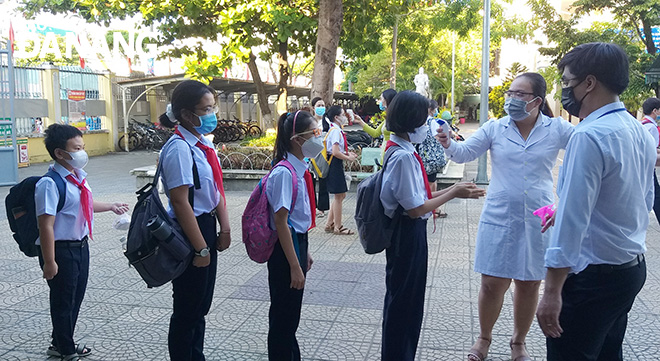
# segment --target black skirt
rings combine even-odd
[[[346,193],[348,190],[346,182],[344,168],[343,164],[343,160],[333,157],[331,162],[329,171],[328,175],[325,179],[328,193],[333,194],[337,194]]]

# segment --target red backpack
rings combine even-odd
[[[297,178],[295,170],[289,161],[285,159],[277,163],[266,176],[263,177],[253,191],[248,201],[242,217],[242,238],[246,248],[249,257],[256,262],[261,263],[267,262],[273,251],[274,246],[278,238],[277,231],[270,228],[269,224],[270,218],[269,214],[270,212],[266,192],[267,181],[272,170],[279,166],[284,166],[292,173],[293,185],[293,193],[291,210],[296,201],[297,191]]]
[[[643,125],[648,124],[652,124],[652,121],[648,119],[644,118],[642,121],[642,123]],[[656,123],[656,126],[658,130],[659,135],[660,137],[660,125],[659,127]],[[660,143],[659,141],[658,147],[660,147]]]

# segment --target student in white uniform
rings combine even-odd
[[[393,133],[386,146],[387,165],[384,171],[380,196],[386,215],[392,218],[400,206],[403,210],[390,247],[386,249],[386,291],[383,315],[382,348],[382,361],[403,361],[414,360],[423,317],[428,255],[426,223],[432,211],[453,198],[477,198],[485,194],[484,190],[471,183],[460,183],[437,192],[431,193],[422,162],[413,145],[422,142],[426,137],[429,128],[426,122],[428,111],[428,100],[421,95],[411,91],[403,91],[395,96],[388,109],[385,127]]]
[[[564,149],[573,131],[573,125],[559,117],[554,118],[545,114],[546,81],[539,73],[523,73],[514,79],[505,95],[505,110],[509,116],[487,122],[464,142],[451,141],[445,133],[439,133],[439,138],[449,159],[458,163],[470,162],[490,149],[492,172],[488,192],[480,219],[476,243],[474,270],[482,274],[479,302],[480,335],[468,353],[468,361],[481,361],[486,358],[492,339],[493,327],[500,313],[505,293],[513,280],[515,284],[513,305],[514,313],[514,327],[510,344],[512,359],[516,361],[531,360],[525,348],[525,339],[535,315],[540,283],[545,276],[544,256],[549,236],[540,233],[541,219],[532,214],[535,210],[554,202],[552,170],[555,165],[559,150]]]
[[[215,94],[213,89],[198,81],[188,80],[177,85],[172,94],[171,106],[160,118],[160,123],[171,128],[178,123],[175,133],[167,142],[161,151],[159,159],[163,166],[161,178],[169,201],[169,213],[180,225],[196,253],[191,263],[183,274],[172,281],[173,293],[173,313],[170,320],[168,339],[169,354],[172,360],[204,360],[205,317],[212,303],[217,267],[217,252],[228,248],[231,241],[229,220],[225,202],[221,167],[213,143],[203,136],[215,130],[217,124]],[[222,229],[217,233],[216,219]]]
[[[278,132],[276,141],[274,158],[275,168],[270,172],[266,187],[266,194],[270,208],[270,226],[277,231],[278,239],[268,263],[270,299],[268,343],[269,361],[296,361],[301,359],[299,346],[295,335],[300,321],[301,307],[306,275],[313,262],[308,250],[308,230],[315,226],[314,190],[312,186],[312,178],[304,158],[314,158],[323,148],[321,133],[312,115],[305,111],[298,111],[293,113],[283,114],[278,121]],[[287,162],[295,169],[295,174],[280,163]],[[297,191],[294,204],[293,193],[293,183],[295,179]]]
[[[326,233],[333,233],[336,235],[355,235],[354,231],[343,226],[342,215],[342,206],[348,190],[344,169],[344,160],[353,161],[357,159],[357,155],[353,152],[349,151],[343,127],[348,121],[346,113],[341,106],[335,105],[329,108],[324,116],[325,120],[329,125],[325,144],[328,156],[332,155],[329,172],[325,180],[328,192],[334,196],[330,209],[325,229]]]
[[[89,270],[89,253],[88,240],[93,238],[93,212],[112,211],[116,214],[123,214],[129,209],[126,203],[106,203],[94,201],[84,168],[88,160],[81,131],[69,125],[53,124],[46,129],[44,143],[54,162],[49,171],[53,177],[60,177],[64,185],[65,199],[61,210],[57,210],[60,197],[56,181],[47,175],[43,177],[35,184],[35,207],[39,228],[39,237],[35,243],[40,246],[39,262],[50,290],[49,302],[52,324],[51,345],[46,352],[49,356],[60,357],[66,361],[77,360],[92,353],[91,348],[75,343],[73,336],[81,304],[85,294]]]
[[[660,117],[660,99],[654,97],[646,99],[642,105],[644,116],[641,122],[652,136],[657,147],[660,147],[660,134],[657,122],[658,117]],[[653,209],[658,222],[660,225],[660,185],[658,181],[656,173],[654,168],[653,174],[654,186],[654,200]]]
[[[319,178],[318,181],[318,192],[316,200],[316,207],[318,211],[317,217],[321,218],[325,216],[325,211],[329,211],[330,207],[329,194],[327,190],[326,179]],[[317,121],[319,131],[323,131],[325,121],[324,117],[326,110],[325,103],[321,97],[314,97],[310,103],[312,107],[315,120]],[[314,182],[316,184],[317,179],[313,178]],[[314,178],[316,174],[312,174]]]

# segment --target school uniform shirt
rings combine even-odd
[[[559,199],[554,228],[545,257],[545,266],[551,268],[570,268],[571,272],[578,273],[591,264],[622,264],[630,261],[646,251],[645,241],[650,212],[654,201],[654,186],[652,174],[655,165],[657,144],[644,127],[626,111],[623,102],[614,102],[597,109],[577,125],[566,150],[563,165],[560,170],[557,187]]]
[[[340,151],[344,152],[345,148],[344,133],[341,127],[335,124],[336,123],[331,123],[326,140],[326,149],[329,155],[333,154],[332,153],[332,149],[334,144],[338,144]]]
[[[308,167],[307,163],[299,159],[291,153],[287,153],[286,157],[293,167],[296,173],[297,191],[296,200],[292,210],[293,184],[293,176],[289,169],[283,166],[276,167],[270,173],[267,180],[266,193],[270,210],[270,225],[271,229],[275,229],[274,213],[285,207],[289,213],[289,220],[294,229],[298,233],[306,233],[311,226],[312,216],[310,213],[310,202],[304,179],[304,174]]]
[[[89,235],[89,230],[81,208],[81,193],[79,188],[75,184],[65,179],[69,175],[73,175],[79,183],[86,179],[87,173],[81,169],[76,169],[74,173],[69,172],[66,168],[58,163],[56,163],[49,168],[60,174],[65,184],[66,198],[62,209],[57,213],[57,207],[59,200],[59,193],[55,181],[49,177],[43,177],[35,184],[35,207],[37,217],[45,214],[55,216],[53,228],[55,241],[61,241],[82,240],[84,237]],[[89,182],[85,182],[85,187],[91,191]],[[36,244],[40,246],[40,238],[37,238]],[[92,228],[93,226],[93,211],[92,213]]]
[[[657,123],[656,120],[649,116],[643,116],[645,117],[642,119],[642,123],[643,122],[648,120],[649,122],[643,125],[649,132],[653,138],[657,148],[659,144],[660,146],[660,134],[657,127]]]
[[[412,143],[392,133],[389,139],[399,145],[398,149],[389,158],[383,174],[380,198],[387,216],[391,218],[400,204],[402,206],[406,215],[405,210],[413,209],[423,205],[428,198],[424,182],[425,175],[419,163],[414,154],[416,152]],[[431,211],[422,216],[423,219],[428,219],[431,215]]]
[[[536,209],[554,203],[553,181],[552,170],[555,165],[559,150],[565,148],[574,128],[570,123],[561,118],[552,118],[540,114],[526,141],[522,136],[512,120],[507,116],[500,119],[488,121],[466,140],[462,142],[451,141],[449,148],[445,149],[446,157],[458,163],[470,162],[490,149],[491,165],[491,177],[478,228],[475,253],[474,271],[491,276],[521,280],[540,280],[545,278],[543,259],[548,242],[549,232],[541,233],[541,219],[533,213]]]
[[[213,211],[219,203],[221,195],[215,184],[212,169],[203,150],[195,145],[200,141],[207,146],[214,147],[213,143],[203,136],[199,139],[183,127],[177,127],[184,137],[183,141],[179,135],[172,135],[161,150],[159,160],[162,164],[161,178],[168,200],[170,196],[170,190],[184,185],[190,187],[194,186],[193,169],[193,157],[198,170],[201,189],[194,189],[194,205],[193,209],[196,216]],[[168,213],[172,218],[176,218],[170,198]]]

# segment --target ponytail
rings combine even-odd
[[[297,134],[305,131],[309,128],[311,124],[317,124],[315,119],[308,111],[297,111],[295,112],[282,114],[278,120],[277,125],[277,135],[274,149],[273,164],[274,165],[286,158],[287,152],[291,151],[291,139],[293,135],[293,124],[295,119],[295,133]]]
[[[325,115],[324,113],[323,122],[323,129],[325,132],[329,131],[330,125],[334,122],[334,118],[337,116],[341,115],[343,109],[341,106],[337,105],[333,105],[327,109]]]

